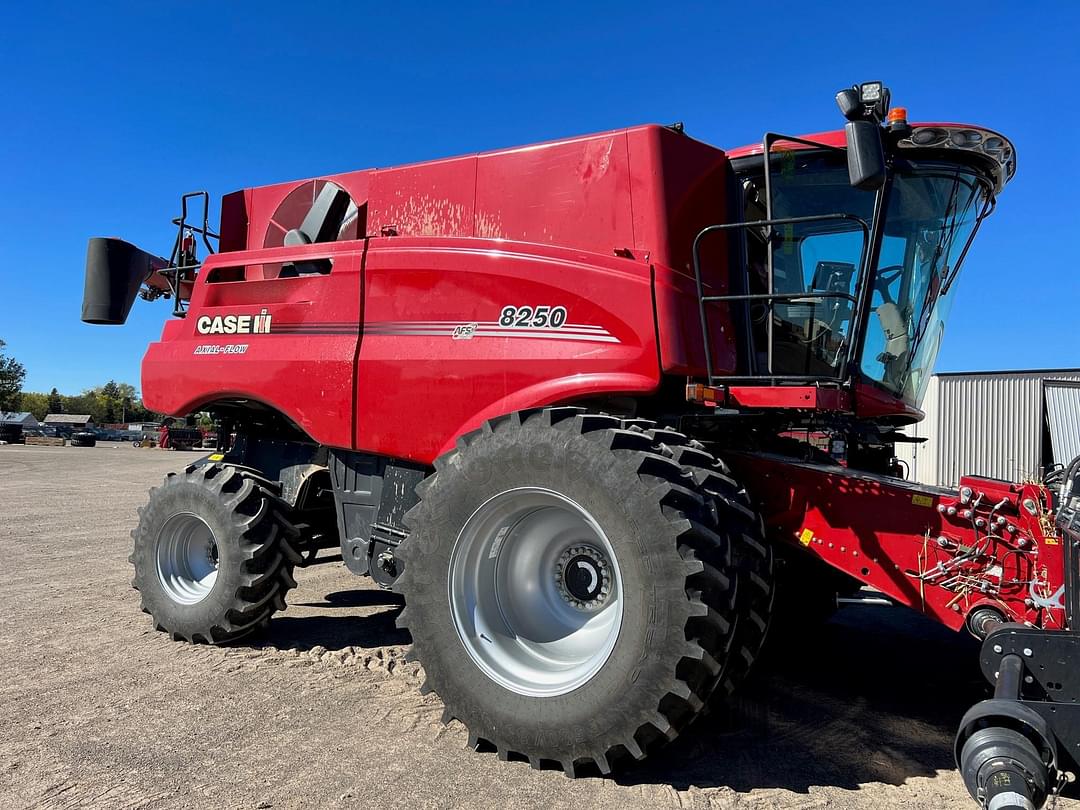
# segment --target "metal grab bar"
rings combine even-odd
[[[863,232],[863,254],[869,243],[870,228],[864,219],[852,214],[837,213],[829,214],[782,218],[713,225],[704,228],[695,236],[692,247],[692,260],[699,307],[699,316],[704,344],[706,372],[709,385],[713,385],[716,377],[713,371],[712,355],[706,304],[724,301],[735,301],[770,300],[770,308],[779,300],[802,298],[845,298],[857,306],[858,296],[845,293],[820,292],[776,293],[770,289],[768,293],[718,296],[706,296],[701,272],[700,245],[707,236],[718,232],[755,227],[769,227],[815,222],[846,221],[857,223]],[[768,349],[769,363],[769,374],[761,378],[774,380],[771,367],[772,347],[772,337],[770,328]],[[850,344],[848,348],[849,360],[852,349]]]
[[[173,316],[184,317],[186,313],[185,300],[181,296],[183,282],[192,280],[194,275],[200,268],[202,263],[197,260],[195,247],[193,242],[190,252],[184,250],[185,231],[200,235],[209,255],[215,253],[209,239],[216,239],[220,242],[220,235],[209,228],[209,194],[205,190],[183,194],[181,198],[181,216],[172,219],[172,223],[178,227],[178,233],[168,263],[168,267],[160,272],[168,281],[173,299]],[[202,204],[202,227],[188,223],[188,199],[199,199]]]

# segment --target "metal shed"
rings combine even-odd
[[[1080,453],[1080,369],[943,373],[932,376],[922,407],[927,418],[903,431],[909,435],[927,439],[923,444],[897,444],[897,456],[909,466],[909,479],[932,485],[953,486],[964,473],[1011,480],[1040,478],[1045,468],[1054,463],[1066,463]]]
[[[39,427],[39,423],[35,417],[29,412],[8,412],[0,411],[0,424],[19,425],[24,428],[35,428]]]

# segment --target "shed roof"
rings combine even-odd
[[[1080,368],[1038,368],[1034,369],[1021,369],[991,370],[981,371],[977,370],[942,372],[935,372],[934,376],[941,377],[961,377],[982,376],[991,377],[995,376],[1036,375],[1048,377],[1053,377],[1059,375],[1073,375],[1080,374]]]
[[[69,414],[63,413],[55,414],[51,413],[46,415],[44,422],[54,424],[83,424],[91,421],[91,415],[87,414]]]
[[[0,411],[0,423],[22,423],[33,418],[31,412],[12,412]]]

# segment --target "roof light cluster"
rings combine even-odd
[[[915,125],[910,136],[898,142],[900,147],[914,148],[959,149],[986,155],[996,162],[998,167],[997,185],[999,190],[1012,178],[1016,170],[1016,160],[1014,147],[1007,139],[997,133],[988,130],[966,126],[925,126]]]

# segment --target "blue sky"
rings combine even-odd
[[[92,327],[79,322],[86,238],[114,234],[156,252],[169,252],[180,193],[206,187],[214,197],[241,187],[487,149],[638,123],[684,121],[691,135],[725,148],[759,140],[765,129],[795,133],[837,128],[842,122],[832,100],[837,89],[858,81],[883,78],[914,119],[985,123],[1014,139],[1020,169],[968,256],[938,370],[1080,366],[1075,322],[1080,300],[1080,166],[1071,143],[1079,132],[1080,4],[1064,3],[904,3],[881,15],[878,5],[829,2],[793,5],[634,3],[453,4],[259,3],[5,4],[0,14],[0,82],[4,111],[0,128],[0,336],[28,371],[26,388],[74,393],[112,378],[139,385],[138,366],[145,344],[158,336],[168,305],[138,302],[126,327]]]

